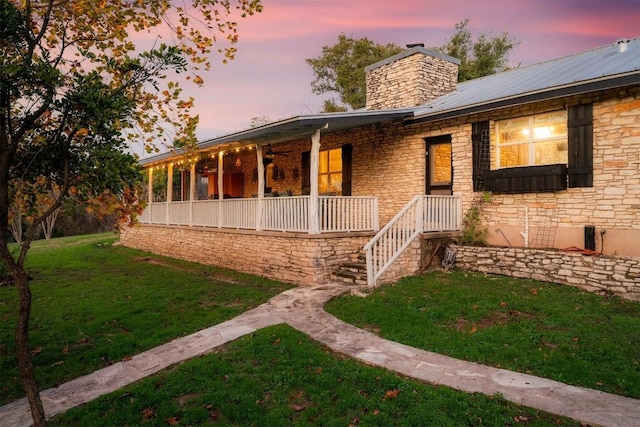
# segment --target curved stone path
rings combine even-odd
[[[337,352],[350,356],[366,364],[382,367],[416,379],[468,392],[477,392],[489,395],[500,393],[505,399],[552,413],[569,417],[587,424],[616,427],[640,426],[640,400],[573,386],[542,378],[464,361],[392,342],[343,322],[325,312],[322,307],[329,299],[354,289],[337,284],[330,284],[291,289],[276,296],[266,303],[225,322],[149,350],[132,358],[42,392],[41,396],[47,417],[51,417],[146,377],[175,364],[208,352],[221,345],[262,328],[282,323],[286,323]],[[31,418],[25,398],[0,407],[0,419],[3,426],[31,426]]]

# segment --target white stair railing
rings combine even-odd
[[[457,196],[431,196],[417,195],[365,245],[364,249],[366,254],[367,274],[367,282],[369,287],[374,287],[381,276],[413,241],[423,232],[454,231],[461,229],[461,198]]]

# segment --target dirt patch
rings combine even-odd
[[[504,325],[521,318],[529,319],[533,318],[533,315],[515,310],[510,310],[508,311],[493,311],[487,316],[475,322],[473,322],[463,318],[458,319],[450,326],[458,332],[475,332],[479,330],[499,325]]]
[[[180,407],[184,407],[186,405],[190,402],[197,399],[201,396],[201,394],[193,393],[192,394],[188,394],[180,396],[176,398],[176,402]]]
[[[177,270],[182,271],[193,274],[202,274],[202,271],[196,269],[180,267],[156,258],[150,257],[137,257],[135,260],[139,262],[144,262],[155,265],[159,265]],[[205,276],[209,279],[213,281],[220,282],[228,284],[241,284],[242,282],[233,278],[231,278],[221,273],[217,274],[212,274]]]

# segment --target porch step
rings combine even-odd
[[[358,286],[367,284],[366,266],[366,262],[347,262],[342,264],[332,273],[333,279],[350,285],[356,285]]]

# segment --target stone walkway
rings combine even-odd
[[[552,413],[569,417],[590,425],[625,427],[640,426],[640,400],[573,386],[546,379],[472,363],[417,349],[389,341],[345,323],[323,311],[325,302],[351,289],[337,284],[291,289],[273,298],[268,302],[233,319],[144,352],[125,362],[121,362],[41,393],[43,404],[48,418],[146,377],[175,364],[208,352],[225,343],[268,326],[286,323],[336,351],[350,356],[367,364],[386,368],[406,376],[468,392],[477,392],[489,395],[500,393],[505,399]],[[31,418],[25,398],[0,407],[0,419],[3,426],[31,426]]]

